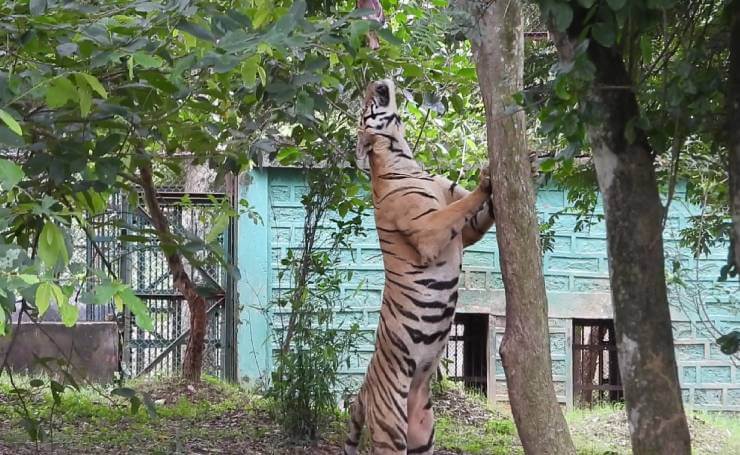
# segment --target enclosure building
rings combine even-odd
[[[598,216],[604,212],[598,205],[592,223],[575,230],[579,217],[568,212],[567,193],[552,186],[538,191],[537,206],[541,221],[556,215],[549,249],[544,256],[544,272],[548,295],[553,378],[559,401],[568,406],[618,400],[623,396],[618,370],[609,288],[605,226]],[[718,283],[720,269],[726,261],[726,245],[713,246],[709,255],[696,259],[678,241],[680,231],[688,226],[688,218],[698,213],[696,208],[685,202],[681,188],[671,206],[664,233],[668,281],[672,283],[669,287],[676,353],[684,400],[691,408],[740,411],[740,368],[713,343],[718,333],[740,328],[740,316],[736,300],[738,281]],[[280,259],[301,243],[304,215],[301,199],[306,190],[303,174],[297,169],[266,168],[256,171],[241,183],[240,193],[261,217],[261,224],[244,215],[239,219],[237,257],[242,279],[237,284],[240,307],[237,348],[239,376],[246,381],[266,381],[273,366],[273,350],[286,315],[285,310],[270,304],[278,293],[291,287],[288,279],[279,275]],[[494,229],[464,253],[464,265],[457,313],[441,372],[485,393],[491,401],[507,400],[506,380],[497,350],[505,330],[505,300]],[[359,385],[373,350],[373,335],[378,322],[384,278],[382,261],[372,212],[363,219],[367,234],[352,240],[351,248],[341,251],[342,266],[353,270],[352,279],[343,284],[338,309],[337,325],[357,322],[366,336],[343,374],[349,387]]]

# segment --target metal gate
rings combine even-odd
[[[87,262],[94,268],[103,270],[131,286],[138,297],[147,305],[155,327],[150,333],[138,328],[128,309],[117,315],[114,306],[87,305],[85,315],[88,320],[118,320],[121,338],[121,372],[126,378],[147,375],[173,375],[180,370],[189,334],[189,314],[187,302],[174,287],[172,277],[158,241],[152,230],[150,216],[141,204],[132,208],[124,197],[118,196],[112,200],[103,222],[99,222],[87,244]],[[197,265],[186,261],[186,270],[207,302],[207,327],[203,372],[208,374],[235,381],[236,358],[234,345],[235,319],[233,280],[214,255],[201,252],[195,252]],[[158,191],[158,202],[169,223],[172,233],[196,243],[211,231],[222,202],[226,200],[233,204],[231,196],[225,193],[201,193],[185,192],[177,188]],[[235,232],[234,223],[232,219],[229,226],[219,238],[225,253],[225,259],[233,264]]]
[[[617,355],[616,339],[612,320],[573,320],[573,327],[574,332],[573,341],[573,376],[574,394],[576,405],[591,407],[594,403],[619,401],[623,399],[623,391],[619,371]]]
[[[477,390],[483,394],[487,394],[487,359],[486,355],[488,326],[488,315],[459,313],[455,317],[442,361],[441,369],[449,379],[462,382],[468,388]]]

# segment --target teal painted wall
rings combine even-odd
[[[240,269],[241,278],[236,285],[239,298],[239,323],[237,329],[238,374],[242,381],[265,385],[272,367],[272,342],[268,308],[271,297],[270,283],[272,272],[270,255],[272,238],[270,218],[269,191],[269,171],[254,171],[249,178],[240,178],[239,199],[246,199],[257,213],[261,215],[262,223],[255,223],[250,217],[241,216],[238,223],[237,264]]]
[[[302,236],[303,212],[300,199],[307,189],[298,170],[274,168],[255,172],[251,183],[242,185],[241,193],[262,217],[264,223],[256,226],[247,216],[240,219],[238,264],[242,273],[239,289],[242,308],[238,339],[240,376],[252,380],[264,379],[271,367],[272,334],[279,330],[286,314],[275,311],[265,311],[266,305],[275,294],[289,288],[289,283],[278,281],[279,260],[289,249],[298,245]],[[667,261],[678,260],[691,274],[695,292],[671,293],[677,357],[685,400],[698,408],[740,410],[740,371],[719,352],[711,326],[723,331],[740,327],[740,305],[732,301],[731,293],[737,290],[737,282],[718,284],[716,280],[727,251],[722,245],[714,248],[710,256],[695,262],[686,251],[679,249],[677,240],[680,229],[687,227],[687,219],[695,210],[681,200],[681,192],[672,204],[664,233]],[[605,224],[600,223],[575,234],[576,215],[562,213],[555,225],[555,248],[544,256],[544,267],[550,311],[551,347],[555,388],[561,402],[572,404],[572,318],[611,318]],[[352,387],[359,384],[373,349],[374,332],[378,322],[384,274],[373,215],[369,213],[364,221],[368,236],[354,239],[351,249],[341,252],[343,265],[353,270],[353,279],[344,285],[341,298],[343,308],[338,316],[339,322],[358,322],[365,336],[349,368],[343,371],[345,382]],[[494,357],[489,375],[489,396],[506,400],[506,384],[497,351],[504,328],[504,300],[495,231],[490,231],[480,242],[466,250],[458,311],[489,314],[491,333],[488,350]],[[539,190],[537,201],[538,213],[544,219],[567,208],[565,193],[554,187]],[[704,316],[697,302],[700,298],[707,310]],[[603,213],[600,206],[595,214]]]

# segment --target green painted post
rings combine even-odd
[[[240,379],[251,385],[267,382],[272,367],[270,314],[267,308],[271,298],[270,285],[271,270],[270,247],[270,229],[271,221],[269,199],[269,178],[267,169],[253,171],[250,176],[251,180],[241,184],[239,190],[240,198],[246,199],[262,219],[262,224],[255,224],[250,217],[244,216],[239,218],[238,258],[241,277],[237,285],[240,307],[237,343],[238,349],[238,368]]]

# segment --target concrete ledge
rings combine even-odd
[[[8,357],[8,362],[13,371],[33,373],[45,371],[43,367],[35,362],[35,356],[57,358],[67,360],[72,364],[68,369],[77,380],[85,379],[90,381],[104,383],[111,382],[118,367],[119,350],[118,329],[116,322],[79,322],[76,326],[69,328],[58,322],[42,322],[38,323],[21,323],[20,326],[13,325],[13,331],[18,330],[17,339]],[[4,358],[13,335],[12,333],[0,339],[0,359]]]
[[[547,293],[548,303],[548,316],[552,318],[575,319],[613,319],[613,310],[611,302],[611,294],[607,292],[570,292],[552,291]],[[457,313],[472,313],[489,314],[497,316],[505,316],[505,293],[503,289],[488,289],[474,290],[460,289],[457,309]],[[672,322],[700,321],[704,316],[698,313],[694,314],[686,314],[687,309],[671,304],[670,309]]]
[[[609,319],[613,318],[611,302],[611,295],[607,293],[601,293],[547,292],[549,316],[550,318],[583,319]],[[457,309],[458,313],[478,313],[505,316],[505,290],[470,290],[460,289]]]

